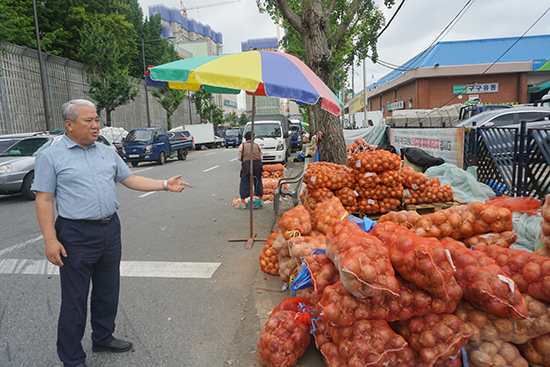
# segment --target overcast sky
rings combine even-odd
[[[378,44],[378,53],[381,60],[394,64],[400,65],[424,50],[436,39],[447,41],[521,36],[550,7],[550,1],[544,0],[473,0],[461,18],[444,32],[446,28],[466,5],[469,0],[405,0],[404,4],[395,18],[380,38]],[[184,5],[188,8],[203,6],[196,10],[188,10],[188,17],[193,18],[223,34],[224,53],[241,52],[241,42],[252,39],[277,36],[277,29],[267,13],[259,13],[255,0],[184,0]],[[385,67],[367,62],[367,85],[377,80],[392,70]],[[526,35],[550,34],[550,12],[548,12]],[[148,5],[163,4],[170,8],[180,8],[180,0],[139,0],[145,16],[148,16]],[[382,0],[375,0],[385,15],[387,23],[393,16],[402,0],[395,0],[396,4],[390,9],[385,7]],[[363,89],[363,70],[361,66],[355,68],[354,79],[354,89],[356,93]],[[218,4],[206,8],[206,4]],[[440,39],[442,31],[444,36]]]

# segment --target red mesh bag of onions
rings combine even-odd
[[[324,254],[316,254],[305,257],[304,260],[308,267],[308,271],[311,276],[315,291],[322,292],[329,285],[331,285],[339,281],[340,278],[339,273],[333,262]]]
[[[418,353],[408,346],[404,350],[397,352],[392,358],[388,366],[397,367],[426,367],[426,364],[421,361]],[[434,363],[433,367],[462,367],[462,352],[460,351],[455,355],[450,357],[446,360],[438,360]]]
[[[348,213],[343,206],[341,202],[337,197],[333,197],[322,202],[316,205],[314,211],[314,220],[315,228],[319,231],[326,234],[334,221],[339,220],[347,220]]]
[[[469,301],[480,309],[498,316],[507,318],[526,319],[529,315],[525,300],[519,290],[517,286],[492,259],[482,253],[470,250],[454,242],[448,241],[443,241],[446,250],[450,252],[456,270],[455,277],[464,292],[463,297]]]
[[[305,207],[302,205],[298,205],[292,209],[287,211],[282,215],[280,220],[278,224],[281,232],[286,240],[301,235],[307,235],[312,231],[312,226],[309,214]]]
[[[545,301],[550,302],[550,259],[527,251],[506,248],[496,245],[487,246],[479,245],[472,249],[481,251],[486,255],[493,259],[498,266],[515,282],[522,293],[526,293],[535,298]]]
[[[387,366],[393,355],[398,352],[403,350],[408,344],[403,337],[397,334],[391,329],[386,321],[380,320],[360,320],[348,327],[335,327],[327,324],[327,328],[332,339],[332,343],[327,343],[320,349],[327,361],[331,361],[329,366],[368,367],[378,367]]]
[[[373,297],[387,294],[397,296],[399,287],[390,259],[389,251],[377,238],[368,234],[360,229],[356,223],[336,221],[327,238],[327,256],[334,262],[340,273],[340,280],[344,288],[356,297]],[[355,233],[350,237],[348,233]]]
[[[377,229],[378,224],[373,227],[372,234],[375,235],[391,230],[392,234],[388,237],[380,236],[390,250],[391,262],[396,271],[405,279],[411,282],[418,287],[424,289],[434,296],[440,298],[447,300],[452,298],[449,289],[454,287],[456,283],[453,266],[451,262],[450,256],[438,239],[434,238],[424,238],[419,236],[403,227],[398,226],[390,222],[386,222],[381,225],[384,229],[384,231]]]
[[[302,356],[309,345],[311,339],[309,334],[312,327],[310,311],[311,307],[311,303],[307,300],[299,297],[287,298],[280,303],[273,311],[268,320],[262,329],[261,335],[257,343],[257,355],[259,363],[267,367],[289,367],[294,366],[297,362],[298,358]]]
[[[474,334],[474,329],[469,325],[452,314],[429,314],[422,317],[414,317],[408,320],[392,323],[392,328],[408,342],[410,347],[418,353],[421,361],[429,367],[433,366],[438,360],[444,361],[458,354],[462,348]]]

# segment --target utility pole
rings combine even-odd
[[[41,50],[38,21],[36,6],[35,0],[33,0],[33,8],[35,24],[35,28],[38,54],[39,66],[41,81],[44,109],[45,114],[46,130],[51,132],[51,128],[49,120],[49,113],[47,105],[47,96],[45,86],[45,82],[43,68],[43,64]]]
[[[363,64],[363,74],[364,100],[364,119],[363,126],[368,122],[367,115],[367,84],[366,65],[366,59],[364,59]]]

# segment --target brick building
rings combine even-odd
[[[390,117],[395,110],[404,113],[408,110],[431,109],[479,98],[482,103],[500,103],[523,104],[532,102],[550,90],[550,35],[522,37],[518,42],[518,37],[461,41],[440,42],[416,56],[368,87],[367,88],[368,111],[382,111],[384,117]]]

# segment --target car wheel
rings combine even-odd
[[[164,165],[166,161],[166,154],[162,151],[160,154],[158,161],[159,166],[160,165]]]
[[[24,198],[28,199],[29,200],[35,200],[36,196],[35,192],[31,190],[31,187],[34,180],[34,171],[32,171],[26,175],[23,181],[21,192]]]
[[[207,148],[208,147],[204,144],[203,144],[201,145],[200,146],[200,150],[206,150]]]
[[[178,158],[180,160],[186,160],[187,155],[187,151],[186,149],[182,149],[179,151]]]
[[[140,162],[131,162],[131,164],[133,167],[137,167],[139,163]]]

